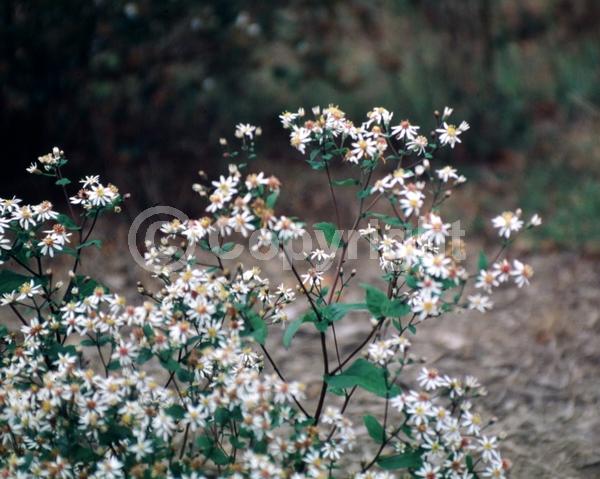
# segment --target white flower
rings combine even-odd
[[[420,386],[429,391],[436,389],[444,384],[444,382],[438,371],[436,369],[432,369],[422,368],[421,372],[418,377],[417,380]]]
[[[534,227],[540,226],[542,223],[542,219],[538,214],[534,214],[529,221],[529,226]]]
[[[469,309],[474,309],[479,311],[483,313],[490,309],[492,309],[493,305],[488,296],[484,296],[479,294],[468,296],[468,305]]]
[[[91,189],[87,191],[87,196],[93,206],[105,206],[111,203],[115,198],[115,194],[111,189],[99,184],[91,187]]]
[[[425,319],[429,316],[435,316],[439,314],[438,304],[439,298],[436,296],[432,296],[428,294],[423,294],[416,297],[413,302],[412,309],[413,313],[418,314],[418,317],[421,321]]]
[[[310,268],[306,274],[301,275],[302,281],[303,284],[307,284],[311,288],[315,286],[317,287],[321,284],[323,277],[323,272],[315,270],[314,268]]]
[[[436,170],[436,173],[439,179],[446,183],[450,180],[450,178],[458,179],[457,170],[453,168],[450,166],[445,166],[444,168]]]
[[[523,225],[523,221],[519,217],[519,211],[516,212],[506,211],[500,215],[492,219],[493,226],[499,229],[499,235],[504,238],[508,239],[513,231],[516,232],[520,230]]]
[[[449,232],[450,224],[444,224],[441,218],[433,213],[431,213],[428,218],[428,220],[423,225],[424,232],[422,235],[422,240],[427,241],[432,240],[434,244],[439,245],[445,241],[445,237],[449,236]]]
[[[533,268],[529,265],[521,262],[515,259],[513,262],[513,269],[510,274],[514,276],[515,282],[519,288],[529,284],[529,279],[533,276],[534,272]]]
[[[238,138],[248,137],[248,138],[252,139],[257,128],[257,127],[249,124],[245,124],[239,123],[241,124],[236,125],[235,136]]]
[[[357,140],[351,144],[353,148],[351,151],[352,155],[357,159],[366,158],[372,158],[377,152],[377,142],[369,138],[365,138],[362,134],[359,134]]]
[[[464,121],[457,127],[454,125],[444,122],[442,128],[436,129],[436,132],[440,134],[439,138],[442,145],[449,144],[453,149],[456,143],[461,143],[459,135],[470,128],[469,124]]]
[[[282,113],[279,117],[281,121],[284,128],[287,129],[291,127],[293,122],[298,116],[298,113],[292,113],[288,111]]]
[[[248,211],[244,211],[233,216],[230,220],[230,225],[236,232],[241,233],[243,237],[247,237],[250,232],[256,229],[252,222],[256,219]]]
[[[425,155],[425,149],[428,144],[428,140],[425,136],[419,135],[407,142],[407,148],[415,152],[419,155]]]
[[[391,133],[398,139],[414,140],[420,127],[413,125],[408,120],[404,120],[398,125],[393,127]]]
[[[310,143],[310,131],[305,128],[301,128],[294,126],[292,131],[290,135],[290,144],[299,151],[303,154],[305,154],[306,148],[306,144]]]
[[[53,234],[49,234],[42,239],[43,240],[38,243],[38,247],[41,247],[41,252],[43,255],[47,255],[54,258],[54,251],[61,251],[63,247],[63,242]]]

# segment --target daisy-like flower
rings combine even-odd
[[[257,127],[249,124],[245,124],[239,123],[241,124],[236,125],[235,136],[240,139],[246,137],[250,139],[252,139],[257,129]]]
[[[439,373],[436,369],[432,369],[422,368],[421,372],[418,377],[417,380],[420,386],[429,391],[436,389],[440,387],[444,384],[443,378],[441,377]]]
[[[482,436],[479,442],[479,448],[481,452],[483,459],[488,462],[492,460],[497,449],[498,445],[496,437],[492,437]]]
[[[406,191],[405,197],[400,200],[400,207],[402,208],[404,215],[408,217],[414,214],[418,214],[424,202],[424,195],[419,191]]]
[[[518,209],[517,212],[505,211],[500,215],[492,219],[493,226],[499,229],[499,235],[507,239],[510,238],[511,233],[519,231],[523,226],[523,222],[520,218],[520,212]]]
[[[297,113],[292,113],[288,111],[286,111],[279,115],[279,119],[280,119],[282,124],[285,129],[289,129],[292,125],[295,119],[299,117]]]
[[[377,142],[370,138],[366,138],[361,134],[359,134],[356,141],[352,143],[352,148],[351,152],[354,157],[359,160],[362,158],[372,158],[377,152]]]
[[[324,458],[332,461],[336,461],[340,459],[342,454],[344,450],[340,445],[333,441],[328,441],[323,445],[321,449],[321,454],[322,452]]]
[[[13,212],[13,220],[17,220],[19,224],[23,229],[27,230],[31,227],[35,226],[37,222],[34,218],[34,213],[28,204],[24,206]]]
[[[468,305],[469,309],[473,309],[484,313],[488,310],[492,309],[493,305],[488,296],[484,296],[479,294],[468,296]]]
[[[457,170],[448,165],[441,169],[436,170],[436,173],[439,179],[441,179],[444,183],[448,182],[451,178],[456,179],[458,179]]]
[[[212,184],[215,188],[215,193],[220,194],[225,201],[229,201],[235,193],[239,192],[236,187],[238,182],[237,178],[230,176],[226,178],[221,174],[219,181],[213,181]]]
[[[335,255],[326,253],[324,250],[320,249],[315,249],[317,250],[313,250],[310,254],[310,259],[315,260],[318,262],[322,262],[327,261],[333,257]]]
[[[157,415],[153,418],[152,422],[152,426],[159,437],[161,437],[164,441],[168,441],[170,436],[172,436],[175,431],[176,427],[175,423],[172,417],[167,414],[164,410],[160,409]]]
[[[428,140],[425,136],[419,135],[407,142],[407,148],[412,151],[413,151],[419,155],[425,155],[425,150],[428,144]]]
[[[512,270],[510,263],[505,259],[500,262],[496,262],[493,266],[493,270],[496,275],[497,280],[501,283],[507,282],[510,277],[510,274]]]
[[[407,120],[403,120],[400,124],[393,127],[391,132],[398,140],[405,139],[408,141],[415,139],[420,128],[421,127],[413,125]]]
[[[377,124],[381,124],[382,123],[386,125],[389,124],[393,116],[393,113],[382,107],[376,107],[366,114],[369,120],[366,124],[368,128],[373,122]]]
[[[497,273],[494,271],[484,270],[480,270],[475,287],[483,289],[489,293],[493,289],[491,288],[499,286],[499,282],[497,278]]]
[[[457,127],[455,125],[444,122],[442,128],[436,129],[436,132],[440,134],[439,139],[442,145],[449,144],[453,149],[456,144],[461,142],[459,135],[466,131],[470,128],[469,124],[464,121]]]
[[[80,182],[83,186],[81,187],[86,188],[90,186],[99,184],[99,176],[97,175],[93,175],[89,176],[86,176],[78,182]]]
[[[115,194],[112,189],[99,184],[92,186],[90,190],[88,190],[87,195],[90,202],[93,206],[105,206],[111,203],[115,198]]]
[[[307,285],[311,288],[316,286],[317,288],[321,284],[323,277],[324,273],[313,268],[310,268],[307,273],[301,275],[302,283]]]
[[[440,466],[433,466],[432,464],[425,462],[419,470],[415,471],[415,475],[424,479],[441,479],[442,475],[440,473]]]
[[[255,230],[256,228],[252,223],[255,219],[247,210],[233,216],[230,220],[230,226],[237,232],[241,234],[245,239],[250,232]]]
[[[123,465],[118,459],[112,456],[104,460],[98,464],[97,469],[97,477],[105,479],[120,479],[126,477],[122,471]]]
[[[38,221],[45,221],[55,219],[59,216],[59,212],[53,211],[53,206],[51,202],[47,201],[43,201],[42,203],[33,207],[33,210],[36,216]]]
[[[306,151],[306,145],[311,141],[310,136],[311,133],[309,129],[294,126],[292,131],[290,135],[290,144],[299,151],[304,155]]]
[[[31,280],[22,284],[18,289],[18,293],[17,300],[21,301],[27,298],[31,298],[36,295],[41,294],[41,285],[37,284],[37,286],[33,280]]]
[[[439,245],[445,241],[445,237],[449,236],[449,232],[450,224],[443,223],[442,218],[438,216],[433,213],[431,213],[426,220],[423,225],[424,232],[422,236],[423,241],[433,241],[434,244]]]
[[[256,174],[252,173],[247,176],[245,182],[246,187],[248,190],[252,190],[260,186],[268,184],[268,179],[265,177],[263,172]]]
[[[435,316],[439,314],[439,310],[438,306],[439,298],[436,296],[432,296],[428,294],[423,294],[416,297],[413,302],[412,309],[413,313],[417,314],[420,321],[424,320],[429,316]]]
[[[63,248],[63,242],[53,234],[48,234],[38,243],[38,247],[41,247],[41,252],[43,255],[47,255],[51,257],[55,257],[54,256],[55,251],[61,251]]]
[[[282,240],[294,239],[299,237],[304,234],[304,230],[301,226],[285,216],[281,216],[275,223],[273,227],[274,231],[278,232],[278,237]]]
[[[520,288],[526,285],[529,285],[529,280],[534,274],[533,268],[529,265],[521,262],[515,259],[513,262],[513,269],[510,274],[514,277],[515,282],[518,286]]]
[[[14,197],[9,199],[3,198],[0,199],[0,214],[4,215],[5,214],[9,214],[15,211],[19,208],[19,204],[21,203],[21,200],[13,196]]]

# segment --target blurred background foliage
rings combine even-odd
[[[475,225],[487,212],[496,212],[499,196],[505,205],[541,211],[547,223],[537,236],[541,244],[600,252],[600,3],[596,0],[284,0],[280,1],[104,0],[2,0],[0,15],[0,133],[2,140],[2,175],[0,197],[16,193],[37,201],[48,192],[31,189],[24,167],[57,144],[66,151],[78,174],[98,172],[133,194],[133,211],[161,202],[184,208],[197,201],[189,186],[199,168],[215,174],[226,167],[218,146],[218,137],[231,135],[235,122],[249,122],[263,126],[262,153],[275,166],[300,162],[287,143],[287,133],[278,125],[277,116],[283,110],[335,102],[358,120],[371,106],[382,105],[417,124],[430,125],[433,109],[454,105],[457,117],[471,122],[472,130],[452,159],[472,177],[476,188],[468,195]],[[291,167],[280,169],[300,191],[305,180]]]

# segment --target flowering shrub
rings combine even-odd
[[[406,119],[393,127],[392,113],[380,107],[368,113],[366,122],[356,127],[338,108],[329,106],[306,119],[304,110],[280,115],[293,147],[305,155],[309,166],[325,173],[338,223],[322,222],[314,226],[326,239],[326,248],[312,249],[296,262],[288,245],[306,232],[303,222],[274,213],[281,182],[262,173],[241,174],[246,164],[230,165],[227,177],[193,187],[208,202],[207,217],[164,223],[160,242],[149,247],[144,259],[161,285],[153,289],[138,285],[147,302],[132,306],[97,280],[78,273],[84,249],[102,244],[91,236],[98,218],[120,210],[124,197],[116,187],[92,175],[81,180],[81,190],[69,197],[70,182],[61,172],[68,160],[58,148],[30,166],[28,172],[52,178],[65,192],[69,212],[59,213],[49,201],[31,206],[16,198],[0,200],[1,301],[21,324],[0,327],[0,476],[5,477],[93,478],[150,477],[316,478],[327,477],[386,478],[390,477],[447,478],[505,477],[510,464],[500,456],[498,439],[486,431],[492,421],[484,421],[472,404],[485,391],[474,377],[454,378],[424,367],[416,376],[417,391],[404,386],[415,373],[409,338],[423,322],[466,307],[484,312],[493,306],[489,295],[504,282],[526,286],[534,271],[516,259],[501,258],[518,230],[541,223],[536,215],[525,225],[520,212],[505,212],[492,220],[502,240],[499,253],[490,261],[481,253],[477,272],[469,275],[455,255],[456,245],[445,245],[452,229],[440,217],[440,206],[465,179],[453,167],[434,164],[438,150],[459,144],[469,124],[450,124],[451,109],[436,115],[436,129],[428,138]],[[271,324],[284,325],[283,346],[289,348],[297,331],[306,323],[313,327],[322,353],[322,385],[313,405],[307,400],[302,383],[288,380],[269,352],[266,341]],[[226,257],[236,244],[225,240],[250,237],[254,254],[272,248],[289,263],[297,288],[273,285],[258,269],[228,264]],[[343,270],[354,237],[363,239],[379,260],[384,288],[365,283],[356,288],[358,272]],[[352,460],[362,426],[350,421],[351,401],[358,389],[379,397],[382,413],[363,415],[362,422],[373,445],[369,460]],[[370,318],[370,332],[344,357],[335,330],[350,313]],[[342,235],[335,191],[354,187],[357,192],[357,215],[348,233]],[[242,147],[225,152],[227,158],[249,163],[255,156],[254,142],[261,130],[241,123],[235,133]],[[72,262],[68,278],[59,280],[48,264],[59,255]],[[329,166],[337,160],[348,164],[348,178],[333,180]],[[291,318],[289,305],[299,301],[308,311]],[[346,300],[358,291],[365,297],[360,303]],[[334,268],[328,283],[326,266]]]

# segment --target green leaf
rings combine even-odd
[[[350,179],[336,180],[332,181],[333,186],[356,186],[360,184],[360,183],[357,179],[349,178]]]
[[[488,259],[483,251],[480,251],[478,261],[478,270],[487,270],[489,265]]]
[[[175,404],[174,404],[165,409],[165,412],[172,417],[177,420],[181,420],[184,416],[186,411],[185,410],[181,405]]]
[[[366,291],[366,302],[368,310],[372,313],[374,317],[379,318],[385,316],[384,311],[383,313],[384,306],[388,303],[388,299],[386,293],[368,284],[363,284],[361,285]]]
[[[326,319],[331,323],[341,320],[345,315],[354,310],[367,310],[367,304],[363,303],[335,303],[327,306],[323,309],[323,314]]]
[[[102,241],[98,239],[92,239],[80,244],[75,249],[80,250],[84,248],[92,246],[96,246],[97,248],[101,248],[102,244]]]
[[[70,180],[67,178],[61,178],[55,182],[56,185],[61,186],[65,186],[71,184],[71,180]]]
[[[377,462],[378,466],[385,470],[408,469],[416,469],[421,467],[422,463],[421,455],[417,452],[414,451],[402,454],[381,457]]]
[[[273,209],[277,201],[279,195],[279,191],[274,191],[268,195],[266,201],[266,205],[269,209]]]
[[[382,312],[383,316],[388,317],[395,318],[399,318],[408,314],[412,311],[409,305],[397,299],[391,300],[387,300],[387,297],[385,302],[382,308]]]
[[[70,217],[62,213],[58,215],[57,221],[61,224],[66,228],[70,230],[79,230],[80,228]]]
[[[107,288],[95,280],[83,275],[77,275],[73,281],[73,285],[78,288],[80,296],[91,296],[94,292],[97,287],[102,287],[106,293],[109,289]]]
[[[253,311],[250,311],[248,315],[248,320],[252,328],[252,332],[251,334],[259,344],[264,345],[268,334],[268,329],[265,321],[257,314]]]
[[[367,215],[368,216],[376,218],[382,221],[387,224],[394,226],[407,226],[407,223],[396,217],[384,214],[372,212],[368,212]]]
[[[385,432],[383,427],[375,417],[371,415],[365,415],[363,418],[364,423],[370,436],[376,443],[381,444],[385,441]]]
[[[329,247],[338,248],[341,242],[341,233],[337,230],[337,226],[332,223],[328,222],[321,222],[313,225],[314,229],[322,231],[324,235],[326,241]]]
[[[373,393],[381,397],[394,396],[399,393],[399,389],[396,385],[388,389],[386,377],[386,370],[373,364],[365,359],[361,358],[353,363],[348,369],[341,373],[334,376],[326,376],[325,379],[330,386],[341,388],[350,388],[357,386]]]
[[[301,326],[303,324],[308,321],[303,317],[295,320],[291,322],[284,333],[283,338],[283,344],[285,348],[289,348],[290,345],[293,338]]]
[[[11,292],[18,289],[20,286],[26,282],[29,282],[31,278],[20,274],[15,273],[9,270],[2,270],[0,273],[0,294],[10,293]]]

